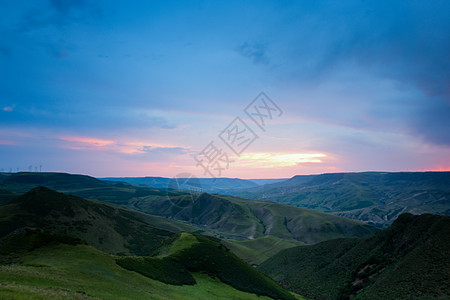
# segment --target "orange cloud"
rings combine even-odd
[[[68,136],[70,137],[60,137],[60,139],[66,141],[70,142],[74,142],[83,144],[87,144],[90,146],[99,147],[103,147],[109,145],[111,145],[115,143],[115,141],[110,140],[106,140],[94,138],[78,137]]]
[[[284,167],[295,166],[301,163],[322,163],[324,158],[328,156],[322,153],[245,153],[238,159],[236,163],[240,166],[251,166],[263,168]]]
[[[141,154],[146,153],[149,149],[164,148],[176,148],[182,146],[177,146],[165,144],[138,142],[122,142],[111,140],[87,137],[68,136],[64,137],[59,137],[59,139],[70,143],[65,146],[66,148],[74,150],[89,150],[108,151],[121,153],[128,154]]]

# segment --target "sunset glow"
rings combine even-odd
[[[267,168],[280,167],[295,166],[302,163],[322,163],[326,155],[321,153],[306,153],[302,154],[294,153],[247,153],[242,155],[239,159],[239,166],[252,166],[260,168]]]

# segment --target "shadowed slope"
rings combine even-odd
[[[365,299],[398,299],[450,297],[450,217],[426,214],[418,216],[403,213],[390,227],[372,236],[358,239],[338,239],[324,242],[310,246],[302,246],[284,250],[277,254],[260,265],[261,270],[284,285],[301,294],[319,299],[330,299],[347,298],[353,295]]]

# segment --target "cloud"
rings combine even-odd
[[[268,47],[266,43],[262,43],[251,41],[246,41],[241,44],[235,49],[237,53],[252,61],[253,63],[258,64],[268,65],[270,61],[270,60],[267,54],[267,49]]]
[[[430,103],[418,110],[413,118],[410,119],[412,133],[417,134],[427,142],[438,145],[450,147],[450,104],[438,99],[432,99]]]
[[[156,160],[166,158],[169,156],[178,155],[183,155],[189,152],[188,148],[179,146],[159,144],[158,143],[140,142],[131,141],[113,140],[92,137],[80,136],[62,136],[57,138],[65,143],[61,146],[67,149],[83,151],[99,151],[119,154],[130,159],[147,160]]]
[[[70,10],[74,8],[78,8],[85,5],[87,3],[83,0],[50,0],[51,5],[60,13],[65,14],[67,14]]]
[[[0,53],[4,55],[9,57],[12,56],[12,52],[11,48],[1,43],[0,44]]]
[[[13,106],[7,106],[3,107],[3,108],[2,110],[6,112],[12,112],[14,110],[15,106],[16,105],[11,105]]]
[[[6,140],[0,140],[0,145],[16,145],[18,144],[14,141]]]
[[[346,2],[339,5],[323,3],[316,6],[292,9],[292,13],[286,12],[286,18],[297,16],[288,26],[284,24],[275,30],[284,33],[269,40],[274,49],[271,58],[274,66],[272,73],[285,83],[288,88],[297,85],[300,92],[310,91],[311,100],[307,104],[314,113],[306,117],[326,119],[328,123],[338,125],[345,124],[369,130],[404,132],[423,139],[427,143],[450,146],[448,131],[450,124],[450,37],[450,21],[448,14],[450,6],[448,1],[436,1],[432,3],[418,2],[391,1],[388,6],[378,2]]]
[[[155,128],[168,130],[177,128],[177,124],[175,124],[160,113],[151,113],[137,110],[133,108],[120,106],[106,106],[101,103],[96,104],[91,103],[89,108],[85,101],[81,100],[65,105],[58,103],[49,103],[45,98],[41,101],[37,101],[38,98],[30,98],[31,103],[21,103],[20,109],[9,106],[0,109],[5,112],[0,119],[0,126],[3,125],[19,128],[35,128],[44,129],[46,128],[55,129],[55,123],[60,131],[75,131],[81,134],[103,134],[113,132],[119,133],[144,130],[151,130]],[[14,108],[14,114],[5,113],[13,110]]]
[[[91,25],[101,18],[101,11],[97,4],[91,4],[83,0],[51,0],[46,3],[35,3],[29,4],[22,8],[22,12],[19,19],[16,24],[9,27],[4,34],[14,37],[9,38],[10,46],[3,51],[0,45],[0,53],[8,54],[12,52],[11,48],[17,48],[17,43],[26,44],[45,49],[48,55],[59,59],[68,57],[70,53],[74,50],[74,43],[68,34],[68,28],[72,28],[81,24],[86,25]]]
[[[106,140],[95,138],[82,137],[72,136],[68,136],[66,137],[60,137],[61,140],[78,144],[85,144],[94,147],[102,147],[110,145],[115,144],[115,142],[111,140]]]
[[[142,149],[143,152],[153,154],[158,154],[162,153],[169,154],[177,154],[175,155],[182,154],[186,154],[189,150],[188,148],[176,146],[156,146],[152,145],[154,146],[143,146]]]
[[[25,10],[19,23],[18,30],[21,32],[25,32],[40,29],[44,27],[54,27],[59,29],[64,26],[73,23],[78,23],[98,15],[98,8],[90,5],[84,0],[50,0],[49,3],[50,10],[47,6],[41,5],[32,7]]]

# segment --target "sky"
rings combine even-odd
[[[337,172],[450,170],[450,1],[180,1],[0,0],[0,172],[35,171],[78,173],[99,177],[116,176],[153,176],[172,177],[183,172],[199,177],[286,178],[296,175]]]

